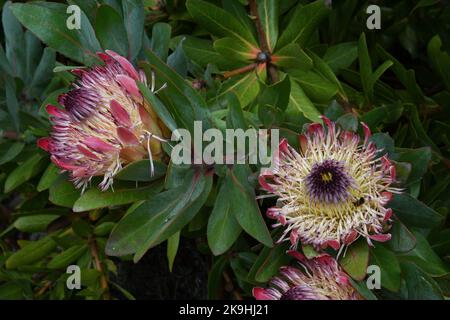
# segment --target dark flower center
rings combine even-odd
[[[59,96],[58,102],[65,107],[65,110],[69,112],[73,116],[76,121],[80,121],[90,116],[97,106],[99,99],[98,94],[93,90],[88,89],[84,88],[77,88]]]
[[[256,58],[256,62],[260,63],[264,63],[269,62],[271,61],[271,57],[269,53],[267,52],[262,51],[258,53]]]
[[[291,288],[283,294],[280,298],[280,300],[303,300],[305,299],[304,290],[301,286],[296,286]]]
[[[332,203],[337,203],[340,201],[345,201],[349,195],[349,190],[354,184],[353,179],[348,175],[342,162],[334,160],[326,160],[321,163],[315,164],[306,178],[306,186],[310,196],[313,201]]]

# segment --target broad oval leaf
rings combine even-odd
[[[128,204],[134,202],[148,199],[162,190],[163,184],[162,182],[156,182],[148,186],[139,188],[118,189],[113,191],[102,191],[96,188],[89,189],[74,203],[73,208],[74,212],[80,212],[107,207]]]
[[[354,279],[359,281],[364,279],[367,273],[367,268],[369,260],[369,248],[367,243],[365,239],[361,238],[350,246],[346,251],[345,255],[339,259],[339,263],[346,272]]]

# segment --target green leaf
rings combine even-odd
[[[30,85],[31,94],[36,97],[41,97],[43,90],[47,87],[48,83],[52,80],[53,74],[52,69],[55,65],[56,58],[56,54],[54,50],[50,48],[45,48],[42,56],[37,66]]]
[[[373,261],[374,264],[380,267],[381,273],[381,285],[385,288],[392,291],[396,292],[400,289],[401,281],[401,273],[400,266],[396,257],[394,253],[387,249],[383,246],[378,244],[374,247],[371,250]]]
[[[273,242],[256,201],[254,191],[248,182],[248,178],[251,173],[251,171],[247,165],[235,165],[232,171],[229,171],[226,179],[230,180],[228,183],[232,184],[229,190],[231,201],[231,209],[240,226],[251,236],[266,246],[271,247]]]
[[[320,255],[320,253],[316,251],[312,245],[306,244],[302,244],[302,249],[303,253],[307,259],[311,259]]]
[[[229,92],[233,92],[238,98],[242,107],[245,108],[249,104],[256,98],[258,94],[260,89],[259,80],[259,75],[264,69],[260,70],[252,71],[244,75],[230,79],[224,82],[222,86],[219,91],[218,95],[210,100],[219,100],[229,93]]]
[[[407,291],[407,300],[443,300],[442,292],[439,287],[433,279],[424,273],[412,263],[402,263],[401,267],[403,275],[405,280]]]
[[[284,47],[276,52],[272,57],[272,62],[279,67],[301,69],[299,70],[305,71],[310,70],[313,66],[313,61],[298,44],[293,43]]]
[[[104,222],[98,225],[94,228],[94,234],[101,237],[109,235],[112,230],[116,224],[114,222],[108,221],[106,222]]]
[[[41,232],[45,231],[48,225],[53,221],[59,217],[58,215],[50,214],[42,214],[38,215],[35,215],[19,217],[14,223],[14,227],[19,230],[23,232]]]
[[[432,156],[430,147],[426,147],[424,148],[414,149],[405,151],[397,154],[392,157],[394,161],[395,160],[399,162],[404,162],[411,163],[412,169],[408,181],[407,185],[410,185],[421,180],[423,176],[427,171]]]
[[[11,9],[13,13],[23,25],[37,36],[41,40],[49,46],[64,55],[78,62],[88,65],[97,60],[95,53],[102,49],[95,36],[94,31],[85,14],[81,10],[81,28],[72,30],[67,28],[66,23],[68,16],[66,12],[67,5],[56,3],[51,3],[35,2],[33,3],[16,3],[11,5]]]
[[[19,22],[13,14],[11,9],[13,5],[11,1],[7,1],[3,7],[2,14],[2,22],[5,39],[5,44],[6,58],[2,64],[5,63],[6,69],[10,69],[9,75],[21,78],[22,79],[26,79],[26,71],[25,42],[24,32]]]
[[[386,133],[376,133],[371,136],[369,141],[375,143],[375,144],[377,148],[382,150],[381,154],[385,154],[386,152],[391,158],[394,154],[395,148],[395,143],[393,139]]]
[[[365,281],[356,281],[350,278],[350,282],[355,289],[367,300],[378,300],[377,298],[371,290],[367,288],[367,285]]]
[[[221,291],[224,273],[225,270],[229,264],[229,260],[224,255],[215,260],[209,272],[208,277],[208,299],[218,299]]]
[[[268,45],[269,52],[273,52],[275,48],[277,42],[278,36],[278,22],[280,1],[276,0],[257,0],[256,5],[257,3],[258,12],[262,27],[266,38],[265,40]]]
[[[12,120],[14,128],[17,132],[19,132],[21,125],[19,115],[19,103],[16,96],[16,89],[14,86],[14,80],[11,76],[6,76],[5,87],[5,92],[6,104],[8,112]]]
[[[351,113],[348,113],[343,115],[337,119],[336,123],[340,125],[340,126],[343,130],[357,132],[358,126],[358,119],[355,115]]]
[[[279,110],[285,110],[289,102],[290,93],[291,89],[291,82],[289,77],[285,75],[285,77],[276,83],[270,85],[262,84],[261,92],[258,97],[259,104],[263,106],[267,105],[275,107]]]
[[[0,44],[0,67],[4,72],[10,76],[13,76],[13,72],[9,62],[7,59],[6,53],[5,52],[2,46]]]
[[[427,145],[431,147],[436,153],[440,154],[440,150],[435,143],[428,135],[423,125],[418,112],[417,106],[413,105],[408,105],[408,110],[410,113],[410,121],[411,125],[410,126],[412,132],[413,130],[414,135],[423,145]]]
[[[277,49],[280,49],[292,43],[298,43],[302,48],[306,45],[310,37],[317,29],[322,20],[328,15],[329,11],[322,0],[319,0],[306,5],[299,4],[292,15],[290,21],[278,40]]]
[[[109,281],[109,282],[112,286],[123,294],[126,299],[131,300],[136,300],[136,298],[128,291],[119,285],[114,282],[110,280]]]
[[[253,33],[255,40],[257,36],[255,24],[248,12],[247,7],[247,3],[238,0],[238,1],[233,0],[233,1],[226,0],[222,0],[221,3],[222,7],[232,15],[242,24],[243,28],[247,29]]]
[[[312,51],[308,50],[307,52],[310,57],[312,57],[313,62],[314,66],[314,70],[324,78],[328,80],[332,83],[338,88],[338,92],[341,97],[346,100],[347,100],[346,94],[340,82],[328,64]]]
[[[112,50],[123,56],[127,56],[129,48],[128,47],[128,40],[126,31],[124,26],[122,17],[120,15],[115,9],[108,5],[103,4],[98,7],[96,15],[95,24],[95,29],[97,37],[100,43],[104,49]]]
[[[18,251],[12,254],[6,261],[6,267],[9,269],[15,269],[19,267],[33,263],[45,257],[56,248],[57,244],[49,235],[37,241],[33,241]]]
[[[169,49],[171,32],[173,31],[170,25],[166,23],[157,23],[152,27],[151,49],[162,61],[166,61]]]
[[[450,72],[449,74],[450,66],[450,56],[445,51],[441,51],[442,43],[440,36],[437,35],[432,38],[428,44],[428,55],[434,68],[442,79],[447,89],[450,90]]]
[[[37,153],[32,156],[27,160],[11,172],[5,182],[5,186],[4,188],[6,193],[10,192],[32,178],[42,171],[45,167],[47,163],[47,158],[43,155],[41,153]]]
[[[318,73],[314,71],[300,72],[302,71],[291,71],[290,74],[300,85],[306,94],[311,100],[324,103],[328,103],[336,94],[338,92],[338,88],[335,83],[332,82]]]
[[[183,42],[183,48],[186,55],[194,62],[202,67],[206,68],[208,64],[213,63],[223,70],[231,69],[239,66],[239,61],[237,65],[235,61],[231,61],[225,57],[220,54],[215,50],[211,41],[197,38],[189,36],[187,36]]]
[[[142,41],[144,32],[145,14],[142,0],[129,0],[127,1],[122,1],[122,9],[124,21],[125,30],[128,38],[129,50],[127,56],[130,60],[134,60],[138,55],[142,47]]]
[[[25,66],[25,72],[26,72],[24,80],[29,84],[38,64],[42,54],[42,47],[39,39],[34,36],[28,29],[24,34],[25,38],[25,45],[24,49],[26,53]]]
[[[247,29],[243,28],[241,23],[232,15],[226,11],[214,5],[202,0],[187,0],[186,5],[188,11],[192,17],[209,31],[217,36],[228,37],[233,37],[240,40],[245,43],[246,43],[251,47],[256,47],[257,45],[252,33]]]
[[[358,46],[358,51],[359,65],[361,81],[363,89],[367,99],[372,100],[373,96],[372,75],[372,63],[367,46],[366,37],[364,33],[362,33],[359,39]]]
[[[436,5],[436,4],[440,3],[440,0],[420,0],[411,11],[411,16],[414,12],[414,11],[420,8]]]
[[[224,253],[232,246],[239,236],[242,230],[242,229],[234,216],[236,214],[232,211],[235,206],[232,206],[231,188],[235,187],[230,183],[231,179],[225,179],[220,188],[212,211],[208,221],[207,234],[208,243],[214,255],[219,255]]]
[[[229,109],[227,116],[227,125],[229,128],[246,130],[248,126],[247,122],[245,118],[244,113],[240,105],[240,103],[238,99],[235,94],[231,93],[228,93],[226,97],[228,105],[228,109]]]
[[[367,268],[369,260],[369,249],[366,240],[361,238],[356,242],[351,245],[347,250],[344,256],[340,260],[339,258],[339,263],[346,272],[354,279],[360,281],[364,279],[367,273]]]
[[[194,90],[190,84],[173,70],[164,63],[151,51],[145,51],[150,64],[151,69],[155,71],[157,79],[159,79],[160,83],[167,83],[167,88],[160,93],[160,96],[166,96],[167,106],[176,120],[180,121],[180,126],[193,132],[194,121],[202,121],[204,130],[210,127],[209,112],[206,103],[198,92]],[[145,71],[147,66],[145,63],[143,66]],[[152,95],[146,94],[147,98]]]
[[[61,177],[58,181],[51,185],[49,192],[49,201],[56,205],[65,207],[72,208],[76,200],[80,197],[81,191],[75,188],[72,183],[66,180],[65,177]]]
[[[272,247],[274,248],[264,247],[262,250],[250,271],[248,277],[250,281],[254,280],[261,283],[264,283],[268,281],[275,275],[278,273],[280,267],[288,264],[291,259],[291,257],[285,253],[289,248],[289,243],[284,242],[279,245]]]
[[[168,190],[153,197],[149,200],[143,203],[133,211],[128,213],[117,225],[112,232],[106,246],[107,255],[118,256],[135,253],[134,261],[138,261],[148,249],[166,240],[175,233],[185,226],[196,214],[205,201],[210,191],[212,181],[211,177],[206,177],[201,174],[190,171],[186,176],[182,185],[176,188]]]
[[[411,251],[416,245],[416,240],[414,235],[408,229],[404,224],[399,221],[394,221],[391,231],[392,239],[388,242],[388,246],[396,253],[405,253]]]
[[[168,110],[156,96],[156,95],[149,90],[142,82],[136,82],[139,88],[145,99],[149,102],[153,109],[161,120],[166,126],[170,131],[174,131],[177,129],[177,125]]]
[[[366,123],[370,127],[376,127],[382,123],[395,123],[399,119],[402,114],[404,110],[402,103],[396,103],[394,104],[388,105],[374,108],[366,113],[361,117],[362,122]]]
[[[422,90],[416,81],[415,76],[415,71],[411,69],[407,70],[401,63],[390,54],[382,47],[379,45],[377,45],[377,52],[380,57],[385,60],[389,60],[393,62],[392,70],[406,89],[413,99],[415,103],[419,104],[419,105],[425,102],[425,98],[423,94]]]
[[[7,143],[4,143],[0,145],[0,165],[2,165],[14,159],[23,149],[25,145],[25,144],[20,142],[16,142],[11,144]]]
[[[328,65],[336,74],[340,69],[344,69],[350,67],[355,60],[357,59],[358,55],[358,46],[356,42],[344,42],[346,43],[341,43],[334,46],[328,48],[323,58],[323,59]]]
[[[392,66],[393,66],[393,62],[388,60],[389,61],[386,61],[377,68],[372,75],[371,83],[372,89],[373,91],[373,87],[375,84],[384,73]]]
[[[182,42],[185,40],[182,38],[178,44],[175,50],[171,53],[167,59],[167,65],[184,78],[188,77],[187,76],[188,68],[188,61],[187,57],[184,52]]]
[[[0,285],[0,299],[3,300],[21,300],[25,298],[26,298],[24,291],[23,284],[19,281],[9,281]]]
[[[36,188],[38,192],[41,192],[50,188],[57,180],[60,174],[60,170],[55,164],[51,163],[44,172]]]
[[[167,255],[170,273],[173,269],[173,264],[178,250],[180,238],[180,232],[178,231],[167,240]]]
[[[96,188],[89,189],[74,203],[73,208],[74,212],[82,212],[107,207],[122,205],[143,200],[147,200],[162,190],[163,185],[159,181],[149,186],[139,188],[119,189],[112,191],[102,191]]]
[[[392,208],[401,221],[409,226],[413,226],[423,228],[432,228],[438,226],[442,221],[442,216],[422,202],[418,200],[407,194],[403,193],[404,194],[395,194],[393,198],[389,203],[388,206]]]
[[[86,252],[87,248],[86,245],[75,245],[65,250],[57,255],[48,263],[47,267],[51,269],[60,269],[65,268],[71,264],[77,261],[77,260],[82,254]]]
[[[314,122],[318,122],[320,119],[320,113],[315,106],[308,97],[303,90],[300,85],[291,78],[291,89],[289,99],[289,103],[287,108],[286,113],[289,118],[296,118],[300,114],[301,114],[308,119]]]
[[[164,176],[167,170],[167,165],[160,161],[153,160],[154,172],[153,177],[150,173],[150,163],[148,159],[137,161],[128,165],[116,174],[114,178],[119,180],[148,182],[152,181],[157,180]]]
[[[231,37],[226,37],[215,41],[213,46],[215,50],[221,54],[224,57],[231,60],[236,60],[245,62],[249,62],[255,59],[257,52],[251,47],[246,43]]]
[[[402,254],[400,257],[413,262],[425,272],[429,275],[434,277],[438,277],[446,275],[450,273],[449,269],[442,261],[436,253],[435,253],[425,237],[418,232],[413,232],[417,242],[417,244],[414,249],[405,254]]]

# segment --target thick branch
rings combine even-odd
[[[259,16],[256,0],[250,0],[249,3],[250,8],[250,12],[251,14],[254,18],[258,33],[261,50],[265,52],[269,52],[269,44],[268,46],[266,35]]]
[[[95,238],[91,238],[89,242],[92,257],[94,258],[94,263],[96,270],[98,270],[101,274],[100,279],[100,283],[101,287],[104,291],[104,296],[103,294],[104,299],[109,299],[109,291],[107,278],[102,265],[101,261],[99,257],[98,248],[97,242],[96,242]]]

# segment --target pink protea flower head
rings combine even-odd
[[[390,186],[395,180],[395,168],[386,156],[376,158],[379,151],[369,139],[371,134],[369,128],[363,123],[365,137],[362,143],[356,133],[346,131],[342,132],[333,122],[323,116],[326,127],[318,123],[310,124],[306,133],[299,137],[301,150],[297,151],[288,144],[286,140],[281,141],[278,155],[274,160],[276,169],[263,171],[259,176],[260,185],[268,192],[278,197],[277,206],[269,209],[266,214],[279,222],[275,226],[286,226],[280,241],[289,238],[294,248],[300,240],[306,244],[311,244],[317,249],[331,247],[336,250],[342,248],[342,244],[348,245],[361,236],[365,237],[370,245],[372,241],[388,241],[391,235],[385,233],[386,223],[392,215],[392,210],[385,207],[394,194],[401,191]]]
[[[114,52],[106,50],[107,54],[99,53],[99,57],[104,61],[104,65],[97,65],[89,69],[76,69],[72,71],[78,78],[70,91],[59,96],[58,103],[65,107],[63,109],[48,104],[46,109],[54,123],[50,137],[39,139],[37,145],[51,154],[51,160],[61,169],[69,172],[75,186],[85,188],[93,176],[104,176],[103,180],[99,185],[102,190],[106,190],[112,185],[114,176],[125,164],[148,157],[151,164],[153,159],[160,159],[162,155],[161,141],[167,134],[167,129],[162,123],[150,105],[145,101],[136,84],[137,79],[146,83],[145,74],[141,71],[137,71],[127,59]]]
[[[270,281],[268,288],[253,288],[253,296],[258,300],[363,300],[362,296],[354,289],[350,283],[349,278],[341,269],[335,259],[326,254],[307,260],[300,252],[292,251],[289,253],[299,260],[299,267],[295,266],[287,266],[280,268],[280,273]]]

